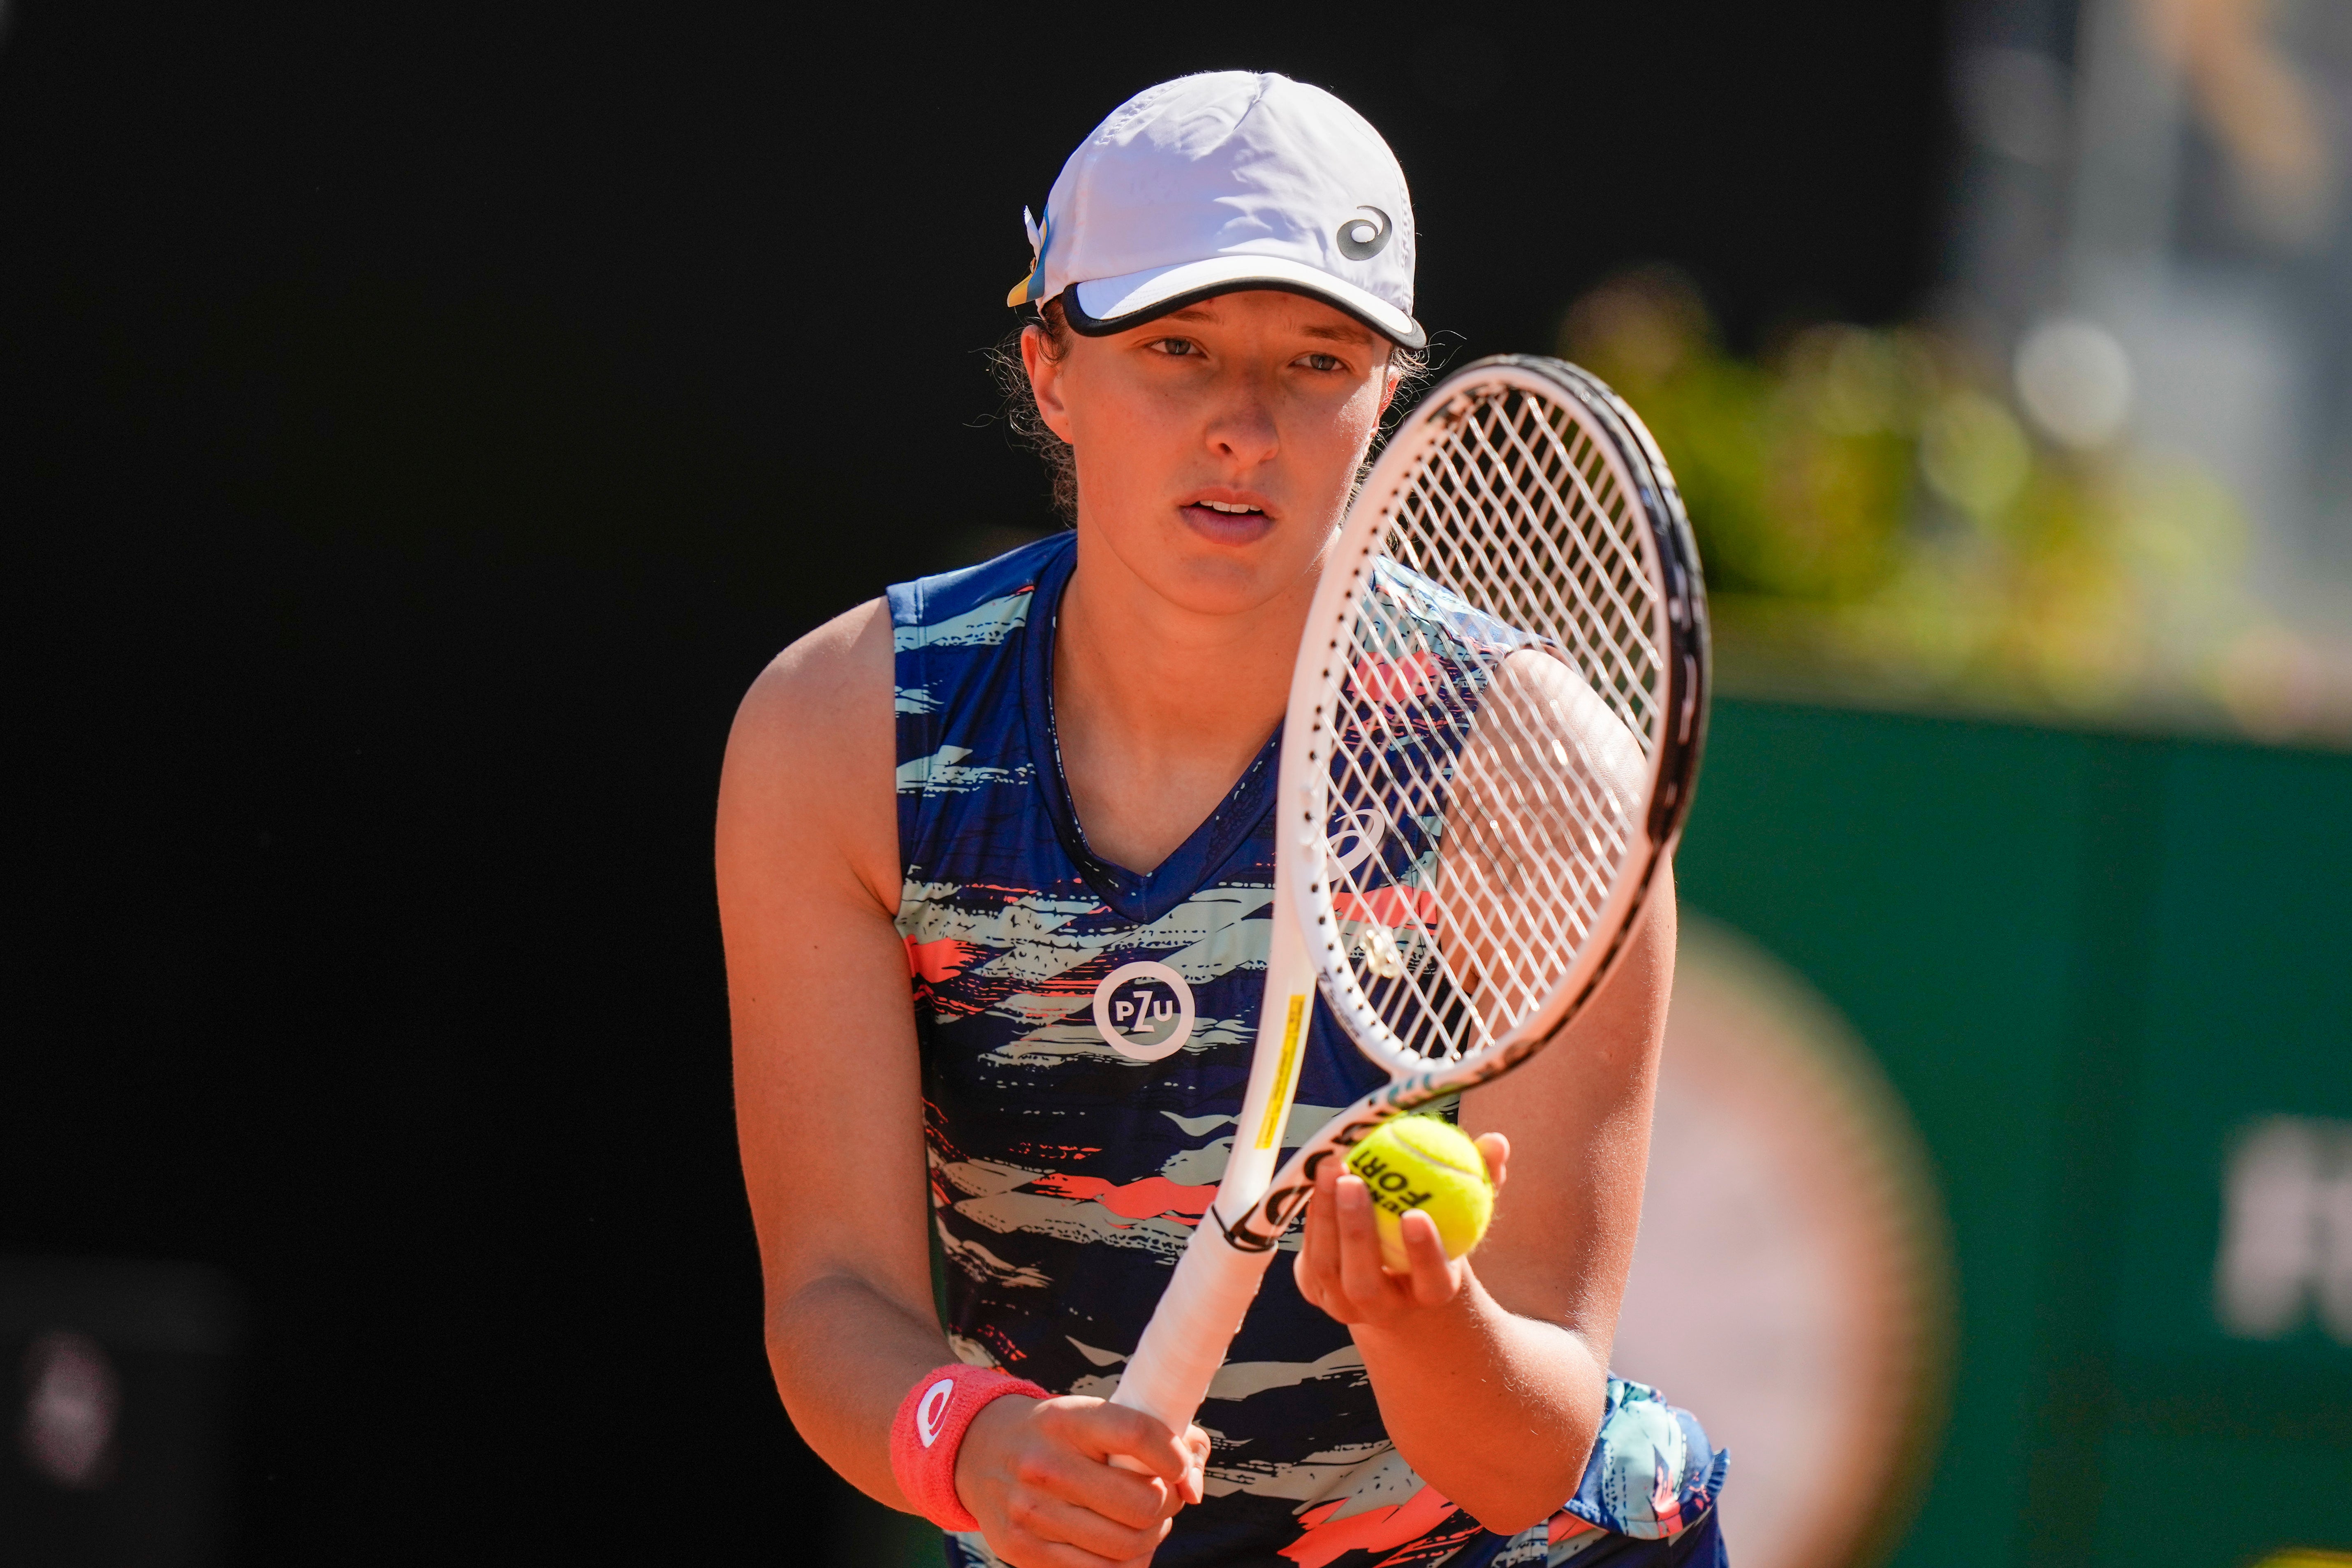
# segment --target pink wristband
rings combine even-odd
[[[1054,1397],[1046,1389],[998,1370],[954,1363],[939,1368],[919,1380],[899,1406],[889,1436],[892,1473],[908,1500],[925,1517],[947,1531],[969,1531],[980,1530],[979,1522],[961,1502],[955,1486],[955,1459],[964,1434],[980,1411],[996,1398],[1015,1394],[1039,1399]]]

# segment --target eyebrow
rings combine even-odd
[[[1375,342],[1377,335],[1369,328],[1349,319],[1338,324],[1311,324],[1299,329],[1302,335],[1313,339],[1365,346]],[[1199,321],[1214,324],[1220,318],[1211,300],[1203,300],[1177,310],[1162,319],[1171,321]]]

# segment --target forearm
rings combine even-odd
[[[1559,1326],[1512,1314],[1495,1302],[1472,1273],[1451,1302],[1402,1328],[1360,1323],[1352,1326],[1387,1430],[1401,1455],[1431,1487],[1495,1531],[1518,1530],[1550,1515],[1575,1491],[1606,1406],[1606,1371],[1581,1338]]]
[[[822,1458],[861,1490],[894,1508],[913,1511],[892,1476],[888,1445],[890,1425],[908,1391],[924,1373],[954,1359],[928,1300],[917,1308],[852,1275],[828,1274],[808,1280],[770,1308],[767,1338],[769,1356],[777,1386],[797,1432]]]

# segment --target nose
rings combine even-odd
[[[1279,447],[1278,437],[1269,389],[1255,374],[1234,375],[1223,390],[1220,405],[1210,420],[1206,434],[1212,453],[1238,468],[1248,468],[1272,460]]]

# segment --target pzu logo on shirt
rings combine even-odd
[[[1104,1039],[1123,1056],[1142,1062],[1157,1061],[1180,1049],[1190,1037],[1195,1019],[1195,1001],[1191,987],[1180,973],[1167,965],[1150,961],[1123,964],[1104,977],[1096,989],[1093,1003],[1094,1020]]]

